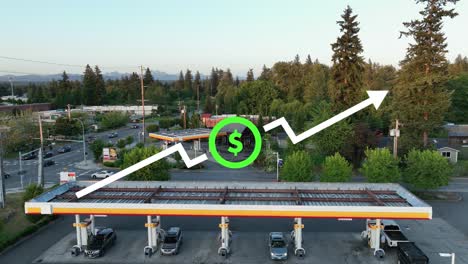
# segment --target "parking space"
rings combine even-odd
[[[285,261],[273,261],[269,259],[268,233],[260,232],[234,232],[231,246],[232,254],[227,258],[220,257],[217,253],[219,245],[219,233],[207,231],[201,232],[192,231],[184,233],[183,245],[178,255],[170,256],[160,256],[159,252],[150,258],[144,256],[143,249],[147,242],[145,231],[117,231],[118,240],[114,247],[110,248],[103,257],[95,259],[89,259],[82,255],[75,257],[70,255],[70,248],[75,244],[75,235],[71,233],[57,243],[34,261],[34,263],[169,263],[272,263],[346,263],[351,264],[356,263],[396,263],[396,253],[390,250],[384,260],[377,260],[358,233],[318,232],[304,232],[304,247],[308,255],[302,260],[293,255],[293,249],[291,243],[288,250],[289,258]]]

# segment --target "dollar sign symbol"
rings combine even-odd
[[[239,140],[242,135],[235,129],[233,133],[229,136],[229,143],[233,145],[235,145],[235,147],[230,147],[229,146],[228,151],[234,154],[234,156],[237,156],[238,153],[242,151],[243,147],[243,145],[241,141],[239,141]]]

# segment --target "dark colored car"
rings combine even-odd
[[[71,151],[71,147],[67,145],[68,146],[64,146],[58,149],[57,152],[60,153],[64,153],[69,152]]]
[[[53,153],[51,152],[46,152],[45,154],[44,152],[43,158],[49,158],[53,156]]]
[[[161,251],[160,251],[162,255],[177,255],[179,252],[183,237],[182,234],[181,229],[178,227],[171,227],[165,234],[163,242],[161,246]]]
[[[113,132],[109,134],[108,133],[108,138],[114,138],[118,137],[118,133],[117,132]]]
[[[10,174],[5,172],[6,173],[3,173],[4,178],[6,179],[10,177]]]
[[[140,126],[135,124],[130,127],[133,129],[138,129],[139,127]]]
[[[48,167],[54,165],[55,165],[55,161],[51,160],[45,160],[43,164],[43,167]]]
[[[97,231],[96,235],[92,236],[91,237],[90,242],[87,246],[85,250],[85,256],[89,257],[90,258],[95,258],[100,257],[104,255],[106,250],[110,248],[115,242],[117,237],[113,229],[109,228],[105,228]]]
[[[273,260],[286,260],[288,257],[288,250],[287,243],[282,232],[271,232],[269,236],[269,238],[270,258]]]
[[[87,141],[86,139],[87,143],[92,143],[98,138],[95,136],[88,136]]]
[[[22,160],[31,160],[36,158],[37,156],[38,155],[34,152],[30,153],[29,153],[22,156]]]
[[[406,242],[402,243],[398,243],[398,263],[405,264],[425,264],[429,263],[429,258],[425,255],[423,251],[416,246],[415,243],[411,242]]]

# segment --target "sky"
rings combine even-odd
[[[399,31],[404,30],[402,23],[419,17],[418,11],[423,8],[412,0],[328,0],[324,1],[304,0],[238,0],[234,1],[220,0],[190,0],[90,1],[86,0],[74,1],[51,0],[31,1],[17,0],[13,1],[1,0],[0,17],[0,56],[76,65],[83,65],[83,67],[51,65],[0,59],[0,75],[12,72],[46,74],[62,72],[82,73],[86,64],[97,65],[105,72],[117,71],[122,72],[137,71],[139,65],[173,74],[186,69],[208,74],[212,67],[230,68],[234,75],[245,76],[247,70],[252,67],[257,76],[263,65],[271,66],[278,61],[292,61],[297,53],[303,61],[308,54],[329,65],[332,53],[330,45],[340,35],[337,23],[346,6],[350,5],[358,16],[361,29],[359,34],[364,48],[364,57],[378,63],[396,65],[403,58],[410,39],[399,39]],[[455,7],[459,14],[456,18],[445,21],[444,31],[448,40],[448,57],[451,61],[459,54],[468,56],[468,35],[465,30],[468,23],[468,1],[460,1]]]

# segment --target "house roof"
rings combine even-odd
[[[437,149],[440,151],[446,150],[450,151],[461,152],[459,150],[449,147],[442,147]]]
[[[444,127],[447,129],[449,138],[450,137],[468,137],[468,125],[448,125]]]

